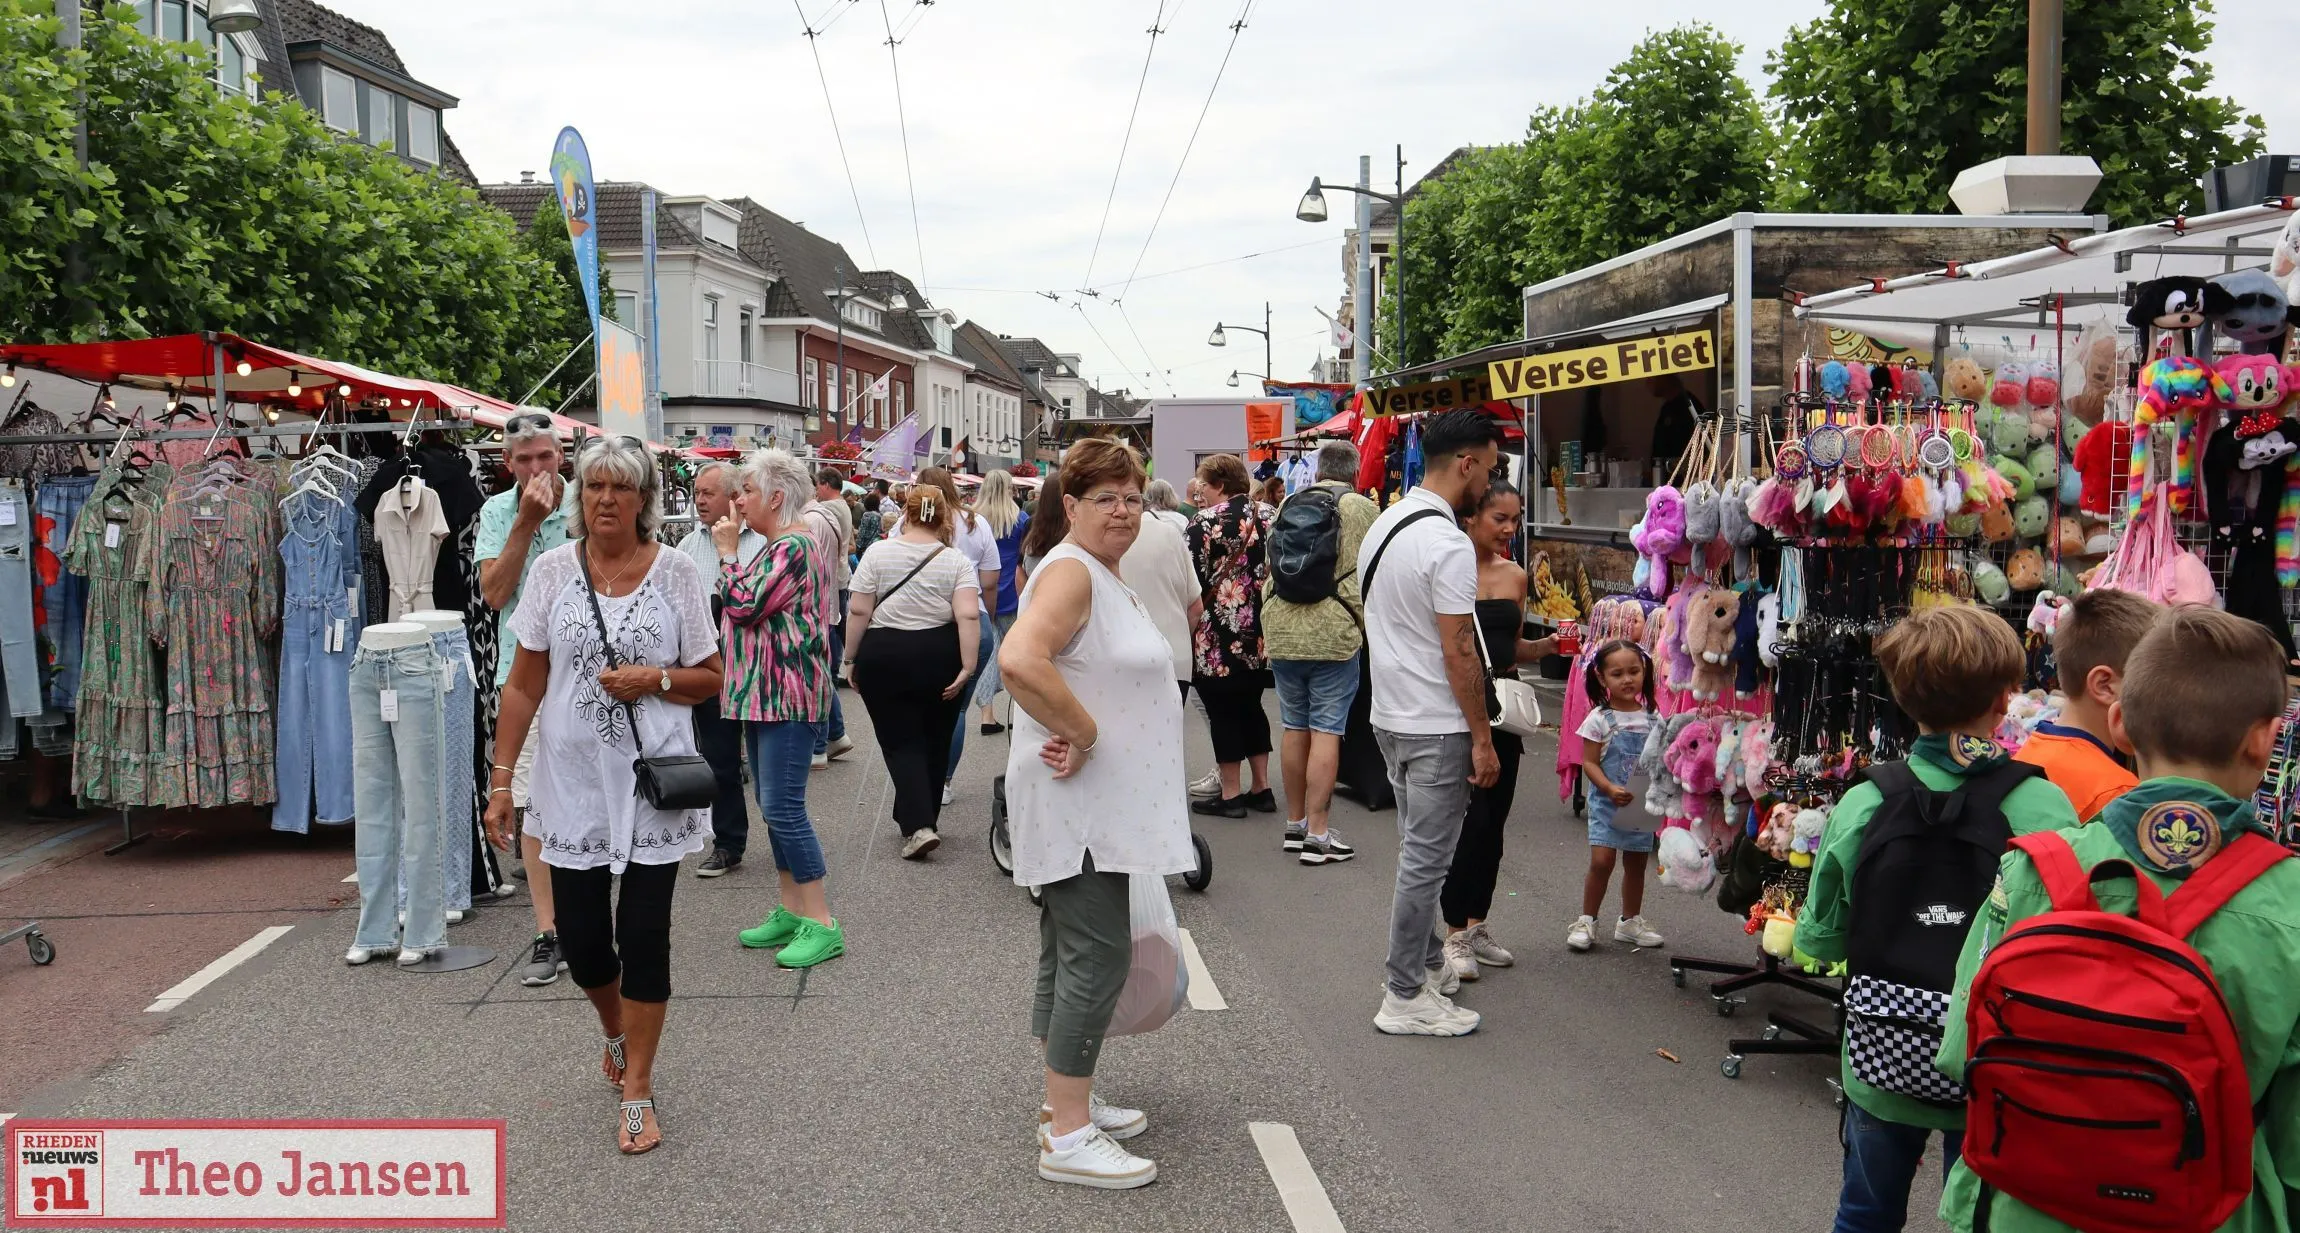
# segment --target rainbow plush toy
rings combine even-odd
[[[2175,424],[2176,434],[2173,475],[2165,490],[2173,512],[2186,512],[2195,500],[2199,437],[2211,429],[2205,413],[2228,395],[2227,387],[2214,371],[2190,356],[2172,356],[2152,362],[2142,373],[2128,470],[2127,517],[2137,517],[2146,501],[2151,428],[2163,421]]]

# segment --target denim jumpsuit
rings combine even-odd
[[[1617,806],[1610,797],[1590,785],[1587,815],[1588,843],[1594,847],[1604,847],[1627,852],[1653,852],[1657,838],[1651,820],[1636,801],[1626,807]],[[1607,779],[1621,787],[1630,788],[1649,729],[1622,727],[1616,711],[1600,703],[1596,714],[1606,715],[1610,731],[1599,762]],[[1629,812],[1620,826],[1615,825],[1615,819],[1624,808]]]
[[[327,824],[349,823],[355,818],[349,678],[354,650],[364,625],[352,602],[361,579],[354,508],[316,493],[304,493],[286,508],[280,548],[285,575],[276,735],[277,793],[271,829],[305,834],[312,819]]]

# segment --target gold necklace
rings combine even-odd
[[[613,578],[608,581],[599,589],[611,598],[621,597],[614,591],[632,564],[643,551],[644,545],[634,545],[633,549]]]

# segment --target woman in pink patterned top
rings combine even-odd
[[[828,626],[815,615],[832,578],[829,561],[800,522],[814,485],[802,464],[785,450],[756,450],[745,463],[735,515],[724,519],[711,531],[720,559],[724,599],[721,639],[727,670],[720,706],[725,719],[743,721],[756,790],[778,872],[781,902],[758,927],[740,932],[743,946],[778,949],[777,964],[787,968],[807,968],[844,953],[843,931],[827,909],[823,850],[807,813],[805,797],[816,723],[828,713],[830,694]],[[769,543],[747,565],[740,560],[738,516]]]

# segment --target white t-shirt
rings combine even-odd
[[[977,515],[972,517],[970,530],[968,514],[961,512],[957,517],[953,532],[953,546],[962,551],[978,572],[996,575],[1002,572],[1002,561],[996,534],[987,519]]]
[[[601,688],[597,678],[607,661],[583,580],[577,544],[552,549],[533,561],[511,627],[520,646],[551,656],[547,689],[538,713],[532,793],[523,831],[540,839],[546,864],[571,869],[674,863],[712,840],[711,809],[659,811],[635,795],[632,763],[637,754],[628,711]],[[599,614],[612,632],[618,661],[655,667],[693,667],[718,652],[717,628],[710,611],[710,587],[687,554],[664,547],[635,591],[623,597],[598,596]],[[650,695],[634,703],[646,757],[696,755],[692,708]]]
[[[1193,642],[1187,611],[1191,602],[1200,597],[1200,589],[1183,531],[1161,517],[1143,518],[1139,533],[1122,558],[1119,571],[1126,585],[1132,589],[1169,645],[1173,661],[1173,676],[1182,682],[1191,679],[1193,668]]]
[[[1374,727],[1396,733],[1434,735],[1469,732],[1469,724],[1452,694],[1436,617],[1473,615],[1478,577],[1474,550],[1447,502],[1426,488],[1416,487],[1375,519],[1362,542],[1357,568],[1361,580],[1394,531],[1396,540],[1383,555],[1364,602],[1372,691],[1370,719]],[[1437,511],[1439,516],[1421,518],[1396,531],[1407,518],[1424,510]]]
[[[875,601],[869,626],[908,630],[931,629],[954,622],[953,594],[961,590],[980,591],[979,580],[963,552],[938,544],[922,544],[889,539],[872,544],[853,573],[849,588],[853,595],[872,595]],[[938,554],[905,584],[901,580],[931,554]],[[900,583],[900,588],[887,598],[880,598]]]
[[[1647,733],[1655,720],[1654,713],[1645,710],[1619,711],[1604,703],[1593,708],[1578,729],[1576,735],[1586,742],[1602,746],[1618,733]]]

